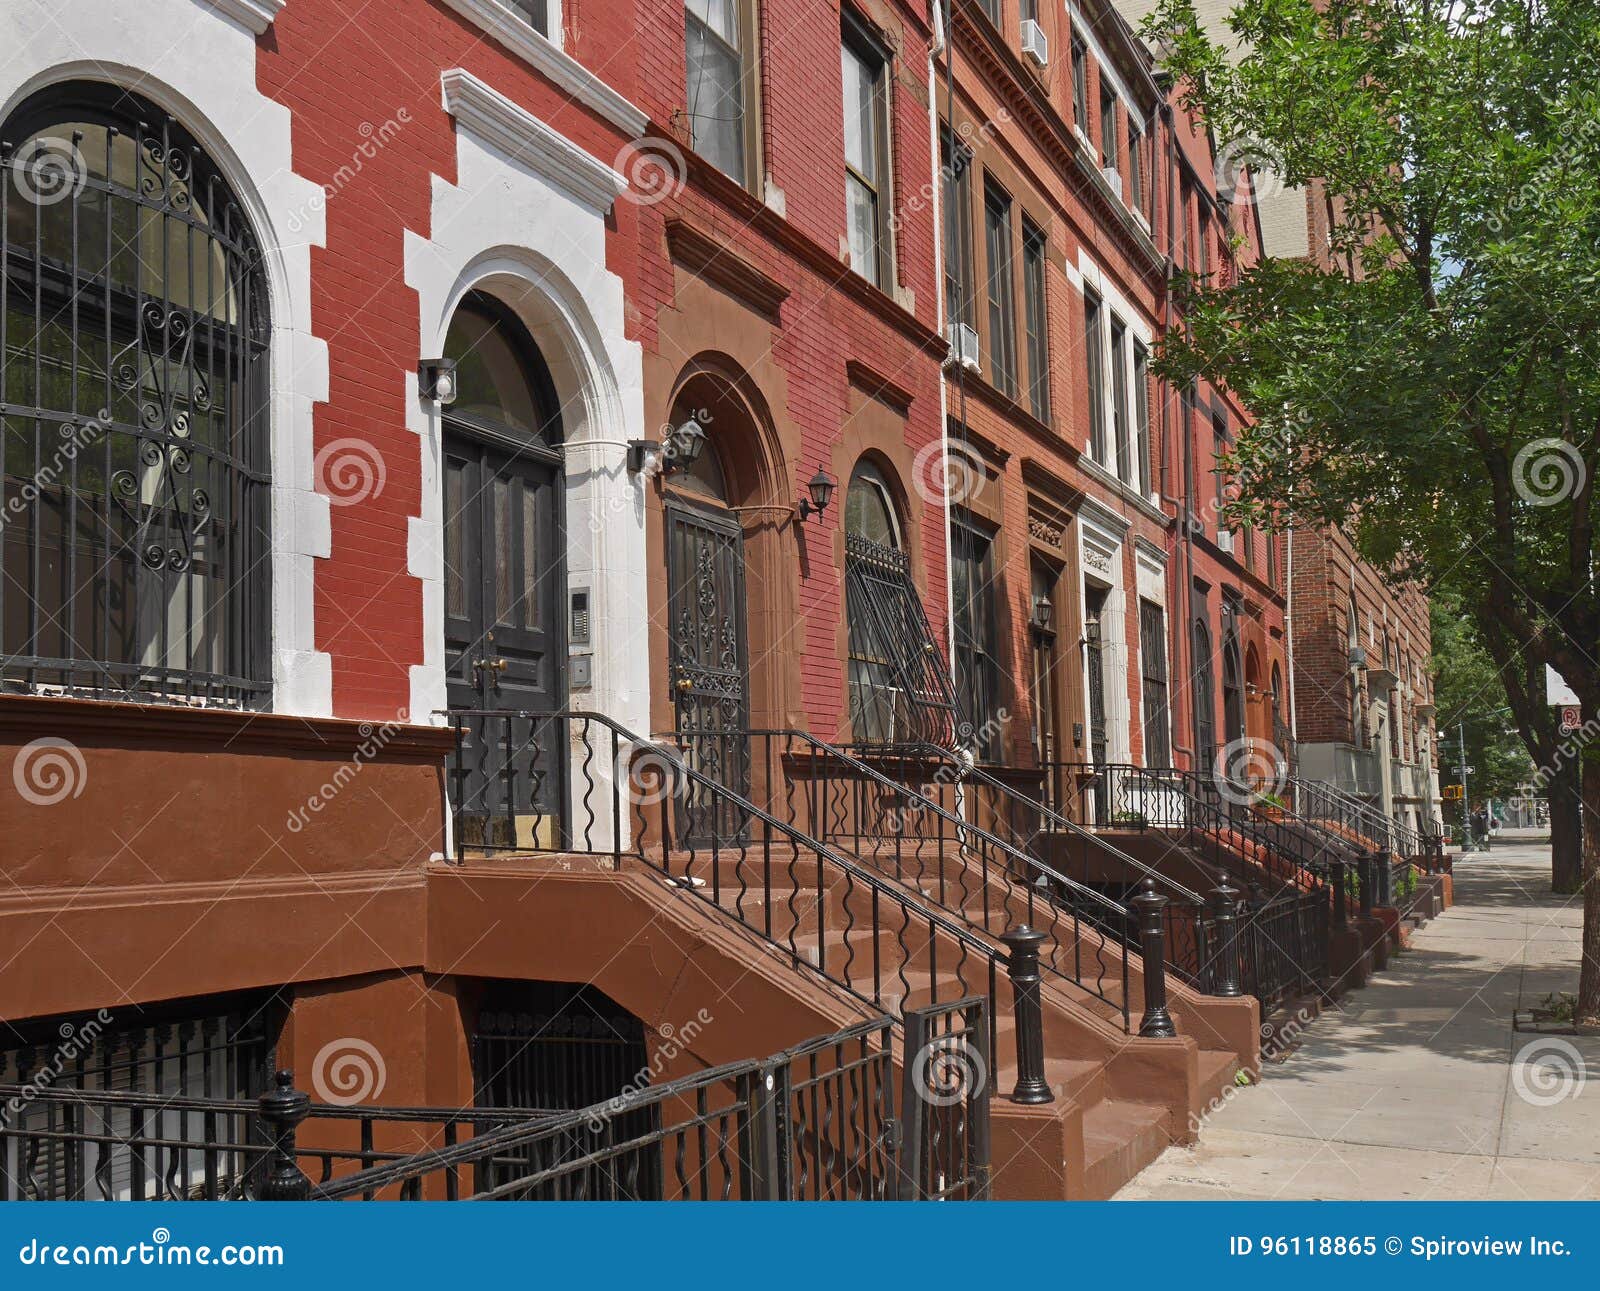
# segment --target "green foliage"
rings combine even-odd
[[[1465,728],[1467,763],[1473,768],[1468,781],[1474,800],[1490,796],[1506,798],[1532,779],[1535,768],[1508,712],[1504,681],[1480,639],[1476,623],[1462,611],[1458,597],[1443,589],[1434,595],[1431,606],[1434,690],[1442,779],[1459,782],[1459,732]]]
[[[1234,388],[1257,419],[1230,454],[1241,487],[1233,518],[1263,525],[1289,500],[1294,521],[1345,525],[1364,555],[1392,573],[1452,593],[1501,673],[1527,678],[1552,663],[1593,712],[1600,712],[1600,676],[1592,663],[1600,636],[1600,603],[1591,579],[1593,483],[1600,455],[1600,9],[1594,0],[1239,0],[1228,21],[1243,56],[1231,57],[1200,30],[1188,0],[1161,0],[1147,30],[1171,37],[1169,65],[1226,150],[1268,159],[1284,181],[1304,186],[1331,226],[1325,263],[1270,262],[1245,270],[1231,286],[1192,282],[1188,328],[1163,347],[1158,370],[1179,384],[1201,374]],[[1513,694],[1525,727],[1537,719],[1526,687]]]

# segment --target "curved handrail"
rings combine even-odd
[[[1018,801],[1026,810],[1036,811],[1058,829],[1094,846],[1173,892],[1182,900],[1205,907],[1206,899],[1182,883],[1134,857],[1098,835],[986,772],[981,768],[936,745],[923,744],[910,746],[912,751],[939,758],[958,768],[958,778],[972,780]]]
[[[987,994],[993,1000],[998,977],[1009,957],[937,908],[755,804],[752,800],[696,770],[674,748],[641,736],[606,715],[583,710],[544,712],[520,709],[471,710],[472,718],[518,719],[542,722],[595,724],[613,735],[613,805],[621,802],[615,779],[624,743],[631,750],[647,750],[684,782],[695,784],[792,844],[798,852],[811,852],[872,894],[874,910],[881,899],[900,909],[904,917],[899,930],[884,929],[901,938],[914,918],[932,934],[942,934],[961,948],[964,957],[953,969],[963,994],[970,993],[963,964],[966,952],[988,966]],[[762,926],[745,919],[742,909],[744,882],[742,875],[740,899],[733,910],[720,903],[720,887],[705,895],[694,883],[685,883],[682,889],[805,964],[824,978],[875,1009],[885,1009],[885,999],[865,994],[850,980],[849,973],[831,973],[823,962],[810,963],[794,944],[784,942]],[[674,879],[668,859],[671,848],[664,846],[658,867],[640,845],[627,853]],[[585,838],[590,838],[597,821],[589,795],[593,788],[592,775],[593,749],[583,765],[590,778],[583,800],[590,819]],[[621,858],[621,819],[613,819],[613,845],[605,853]],[[909,954],[897,971],[907,996],[912,992],[905,974],[910,950],[902,944]],[[713,856],[730,845],[712,842]],[[853,949],[846,957],[846,971],[855,962]],[[993,1029],[996,1009],[990,1009],[990,1024]],[[587,725],[581,737],[588,746]]]
[[[1076,919],[1086,921],[1104,941],[1108,928],[1131,928],[1132,913],[1124,904],[1065,875],[986,830],[967,821],[906,784],[896,781],[840,748],[822,740],[811,733],[793,728],[771,728],[717,733],[717,739],[733,735],[756,738],[778,738],[802,741],[818,752],[858,772],[882,788],[912,801],[916,806],[998,852],[1042,882],[1024,885],[1030,904],[1037,893]],[[1128,957],[1134,952],[1126,938],[1117,940],[1122,949],[1123,1001],[1114,1000],[1100,984],[1113,969],[1101,957],[1096,984],[1091,984],[1080,974],[1069,973],[1052,957],[1041,957],[1041,964],[1059,976],[1126,1013]],[[1054,883],[1100,910],[1101,923],[1091,914],[1076,910],[1050,887]],[[985,932],[992,937],[1000,935],[986,927]],[[1202,918],[1205,908],[1202,902],[1199,908]],[[960,914],[970,924],[970,917]]]
[[[1106,906],[1122,917],[1130,914],[1127,907],[1095,889],[1060,873],[1046,862],[1025,852],[987,829],[963,818],[910,786],[892,779],[854,755],[805,731],[783,728],[749,732],[756,735],[777,735],[805,740],[814,748],[865,774],[880,785],[917,801],[919,805],[955,827],[980,839],[1039,875]],[[1203,905],[1203,899],[1174,882],[1173,886],[1187,900]]]
[[[1387,850],[1394,850],[1394,845],[1411,845],[1410,855],[1422,854],[1421,835],[1384,814],[1379,808],[1352,795],[1325,781],[1312,781],[1300,776],[1293,776],[1286,782],[1296,790],[1327,802],[1345,817],[1350,817],[1366,826],[1359,831],[1370,837],[1371,841]],[[1349,819],[1340,822],[1350,824]]]

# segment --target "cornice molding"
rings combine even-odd
[[[729,246],[716,240],[714,236],[679,216],[666,220],[665,229],[669,256],[673,262],[691,273],[720,288],[774,323],[778,322],[780,307],[790,294],[788,288],[743,259]]]
[[[256,35],[264,34],[285,6],[288,0],[208,0],[212,7],[245,26]]]
[[[914,400],[912,393],[862,361],[852,358],[845,361],[848,380],[858,389],[881,402],[904,417],[908,413]]]
[[[508,154],[512,159],[555,184],[583,204],[604,215],[629,185],[625,176],[583,150],[540,119],[466,70],[454,67],[440,75],[444,109],[462,125]]]
[[[648,122],[647,114],[547,38],[538,33],[523,19],[498,0],[443,0],[448,7],[486,31],[498,42],[523,59],[574,99],[632,138],[640,137]]]

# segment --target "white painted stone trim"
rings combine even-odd
[[[590,109],[630,137],[640,137],[649,122],[647,114],[561,48],[561,19],[558,0],[551,0],[551,38],[546,38],[498,0],[444,0],[447,6],[490,33],[500,43],[526,61],[577,102]]]
[[[214,7],[245,26],[255,35],[261,35],[268,29],[286,4],[288,0],[206,0]]]
[[[442,353],[450,321],[463,296],[476,288],[491,292],[522,319],[548,364],[562,407],[567,486],[567,584],[590,589],[592,686],[571,696],[572,707],[603,712],[639,734],[648,734],[650,676],[644,482],[626,471],[627,440],[644,437],[642,348],[627,336],[623,281],[606,266],[606,227],[602,210],[573,196],[554,176],[515,162],[493,141],[463,129],[457,132],[455,183],[434,176],[428,237],[405,234],[405,281],[418,295],[420,352],[412,361]],[[419,399],[414,373],[408,376],[408,425],[417,434],[422,467],[420,513],[408,523],[408,572],[422,583],[423,662],[410,670],[413,720],[428,722],[445,706],[443,510],[440,482],[442,422],[436,407]]]
[[[254,32],[214,7],[187,0],[90,0],[75,5],[72,24],[59,23],[52,0],[29,0],[0,6],[0,48],[8,52],[0,71],[0,120],[29,95],[61,81],[84,80],[128,86],[179,118],[221,170],[252,223],[262,253],[271,309],[270,376],[271,650],[274,711],[303,717],[332,714],[332,659],[315,647],[314,576],[316,561],[331,554],[330,500],[315,489],[313,409],[329,397],[327,343],[312,332],[311,250],[325,244],[324,195],[320,185],[293,173],[291,110],[257,90],[257,46]],[[273,3],[281,10],[283,0],[259,0],[258,11]]]
[[[440,77],[444,109],[462,125],[504,152],[510,160],[524,165],[566,191],[571,196],[604,215],[629,185],[625,176],[592,156],[525,109],[463,68],[447,69]]]

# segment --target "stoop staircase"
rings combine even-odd
[[[1255,1001],[1204,995],[1168,966],[1169,956],[1196,968],[1222,935],[1198,899],[1151,873],[1133,909],[1072,881],[931,797],[797,731],[686,737],[674,746],[644,740],[599,714],[463,714],[453,796],[456,855],[544,852],[603,857],[617,870],[647,867],[663,876],[663,898],[699,901],[791,963],[891,1016],[976,995],[988,1002],[995,1196],[1106,1198],[1171,1143],[1192,1140],[1196,1119],[1259,1055]],[[566,759],[564,811],[554,810],[552,748]],[[952,802],[961,786],[940,790]]]

